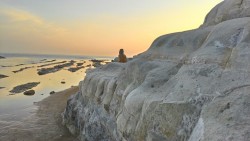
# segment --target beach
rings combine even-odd
[[[73,87],[60,92],[58,92],[46,98],[39,102],[35,103],[34,103],[37,107],[37,111],[36,111],[31,115],[24,120],[10,126],[6,125],[3,129],[3,126],[2,129],[0,133],[0,140],[7,141],[9,140],[14,141],[42,141],[46,140],[53,141],[78,141],[75,137],[70,134],[66,128],[62,125],[62,121],[61,114],[64,110],[66,106],[67,99],[68,99],[70,95],[74,94],[78,91],[78,87],[77,86],[73,86]]]
[[[78,91],[78,83],[83,80],[86,74],[84,73],[89,69],[93,69],[98,66],[104,64],[103,61],[97,61],[91,58],[70,58],[64,57],[57,58],[54,56],[49,57],[47,56],[38,57],[34,56],[30,57],[24,56],[15,56],[13,57],[5,56],[5,59],[2,59],[0,65],[1,74],[0,81],[0,141],[42,141],[46,140],[53,141],[77,141],[76,137],[73,137],[62,124],[62,113],[66,107],[67,99]]]

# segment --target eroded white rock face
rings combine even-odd
[[[156,39],[148,50],[127,63],[112,63],[89,71],[86,77],[79,85],[81,90],[69,99],[67,107],[63,115],[65,125],[69,128],[71,132],[80,136],[82,140],[95,141],[119,140],[128,141],[225,141],[250,141],[250,67],[249,63],[250,59],[250,17],[243,17],[235,19],[229,19],[212,26],[197,29],[180,33],[176,33],[162,36]],[[222,5],[234,5],[233,1],[228,0]],[[243,0],[247,6],[249,1]],[[221,3],[216,7],[221,7]]]
[[[224,21],[225,21],[238,18],[246,17],[250,17],[250,1],[248,0],[225,0],[219,4],[210,11],[206,17],[205,20],[204,24],[201,26],[204,27],[215,25]]]

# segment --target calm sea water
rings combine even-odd
[[[84,63],[83,66],[90,65],[92,62],[88,60],[95,58],[98,59],[112,59],[105,57],[100,58],[96,57],[74,56],[50,55],[38,55],[4,54],[0,54],[0,56],[7,57],[0,60],[0,74],[10,76],[5,78],[0,79],[0,87],[5,87],[0,90],[0,122],[8,123],[17,122],[22,120],[37,109],[34,103],[42,100],[50,95],[49,93],[52,91],[58,92],[69,88],[72,86],[77,86],[80,81],[84,79],[85,75],[85,71],[90,67],[83,68],[75,72],[68,71],[68,67],[69,68],[74,66],[67,67],[57,72],[44,75],[37,75],[37,69],[40,69],[39,65],[49,64],[64,61],[68,61],[72,60],[76,61],[75,66],[76,68],[76,63]],[[16,86],[19,85],[28,83],[29,82],[40,82],[40,84],[32,89],[36,92],[34,96],[27,96],[22,93],[13,94],[9,91]],[[26,67],[31,67],[29,68],[17,73],[12,72]],[[52,67],[56,65],[49,65],[45,67]],[[66,83],[62,85],[61,81],[65,81]],[[47,62],[45,61],[57,60],[52,62]]]

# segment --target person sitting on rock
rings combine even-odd
[[[127,58],[125,54],[124,55],[124,50],[122,49],[119,50],[118,62],[125,63],[127,62]]]

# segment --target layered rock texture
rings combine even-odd
[[[79,85],[81,90],[69,99],[64,114],[63,112],[64,123],[69,129],[73,133],[79,136],[81,140],[92,141],[208,141],[250,141],[250,135],[250,25],[250,0],[225,0],[214,8],[207,16],[203,25],[197,29],[184,32],[165,35],[160,37],[155,40],[147,51],[137,56],[131,61],[127,63],[111,63],[92,70],[88,70],[86,78]]]

